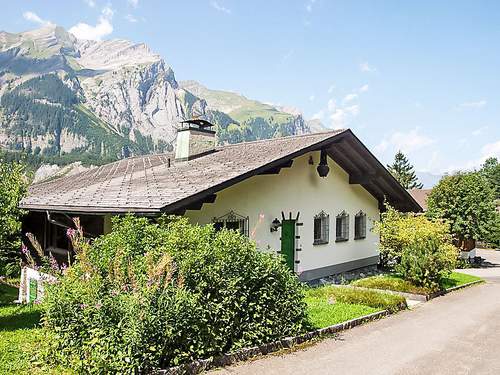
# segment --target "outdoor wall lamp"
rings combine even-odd
[[[281,225],[281,223],[278,218],[275,218],[272,222],[270,228],[270,232],[276,232]]]
[[[328,175],[330,169],[329,168],[327,161],[327,154],[325,150],[323,149],[321,149],[320,160],[320,162],[317,167],[317,171],[320,177],[324,178],[325,177]]]

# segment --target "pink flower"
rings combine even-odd
[[[81,306],[79,307],[83,308],[83,309],[88,307],[88,305],[84,303],[79,305]]]
[[[96,309],[100,309],[102,307],[102,303],[98,302],[99,303],[96,303],[95,307]]]
[[[59,266],[55,258],[50,253],[49,259],[51,270],[54,272],[58,272],[60,271]]]
[[[76,234],[76,230],[71,228],[68,228],[66,232],[66,234],[69,239],[73,239],[74,238]]]
[[[22,243],[21,250],[24,255],[28,255],[29,254],[29,250],[24,243]]]

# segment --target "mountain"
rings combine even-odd
[[[227,142],[232,143],[298,134],[309,133],[310,129],[299,111],[276,106],[249,99],[242,95],[233,92],[209,89],[198,82],[192,81],[181,81],[180,86],[197,97],[204,99],[206,103],[206,108],[209,116],[222,113],[226,115],[224,119],[215,120],[218,124],[218,136],[221,143]]]
[[[418,179],[424,186],[424,188],[431,188],[435,186],[440,180],[443,176],[443,175],[434,174],[427,172],[418,172],[417,170],[416,174],[418,178]]]
[[[101,41],[79,40],[62,28],[50,25],[33,31],[18,33],[0,32],[0,148],[25,153],[51,163],[66,164],[81,161],[85,164],[98,164],[133,155],[169,151],[173,149],[178,121],[188,118],[200,116],[211,121],[217,125],[219,143],[229,143],[310,132],[310,127],[300,113],[255,101],[235,93],[209,89],[194,81],[177,82],[173,69],[157,54],[153,53],[145,44],[120,39]]]

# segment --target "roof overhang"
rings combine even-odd
[[[385,201],[397,209],[405,212],[409,211],[418,212],[422,210],[420,206],[414,199],[358,138],[348,129],[324,140],[260,167],[186,198],[173,203],[162,208],[162,213],[182,213],[188,207],[201,201],[205,198],[249,178],[279,167],[294,159],[310,152],[325,149],[330,157],[351,176],[360,176],[365,179],[359,183],[379,201],[379,208],[383,210]]]

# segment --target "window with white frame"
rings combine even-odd
[[[355,215],[355,228],[354,239],[356,240],[358,239],[362,239],[366,238],[366,215],[364,212],[360,211]]]
[[[344,211],[342,211],[336,218],[336,242],[347,241],[348,241],[349,237],[349,215]]]
[[[329,241],[329,215],[322,211],[320,213],[314,216],[314,240],[313,244],[316,245],[323,244],[327,244]]]
[[[246,217],[238,214],[231,210],[230,212],[220,217],[214,217],[212,221],[215,229],[220,230],[223,228],[229,229],[236,230],[248,237],[249,233],[249,218],[247,215]]]

